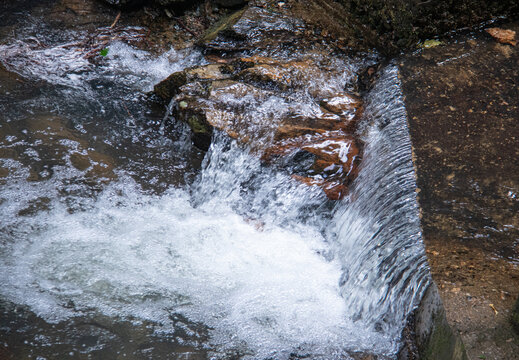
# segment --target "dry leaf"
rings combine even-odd
[[[517,42],[516,42],[515,38],[516,32],[512,30],[508,30],[497,28],[489,28],[485,30],[495,39],[500,43],[507,44],[511,44],[509,45],[515,46]]]
[[[495,313],[496,316],[498,313],[497,309],[495,308],[493,304],[489,304],[489,305]]]

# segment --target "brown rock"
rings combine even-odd
[[[299,86],[309,85],[313,76],[320,71],[313,61],[306,60],[304,61],[294,61],[281,63],[279,62],[258,62],[242,71],[237,77],[238,79],[251,82],[274,86],[282,90]],[[248,61],[263,60],[257,58]]]
[[[166,100],[170,100],[174,96],[179,93],[181,87],[189,83],[199,80],[205,81],[214,80],[220,80],[229,78],[231,69],[227,65],[219,64],[210,64],[202,66],[189,68],[172,74],[164,80],[154,86],[154,93]]]
[[[251,56],[188,69],[174,74],[156,86],[155,92],[166,98],[173,94],[176,101],[175,118],[188,124],[192,131],[192,138],[195,145],[204,150],[208,150],[214,129],[222,131],[232,138],[246,144],[252,153],[259,155],[264,163],[284,169],[292,173],[296,179],[306,184],[320,186],[331,200],[341,199],[347,192],[347,186],[357,174],[357,166],[360,160],[361,144],[354,136],[356,123],[362,111],[362,101],[356,97],[341,91],[332,92],[333,87],[323,86],[324,90],[320,88],[317,79],[325,84],[328,71],[311,59],[283,62],[270,57]],[[288,98],[282,114],[255,111],[272,99],[284,101],[287,93],[303,92],[313,103],[295,101]]]
[[[327,110],[333,113],[340,115],[345,122],[351,123],[351,126],[354,126],[356,121],[360,116],[362,112],[362,103],[360,99],[350,94],[342,93],[335,96],[324,99],[321,102],[321,106]]]

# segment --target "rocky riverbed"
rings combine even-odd
[[[379,111],[368,96],[381,77],[388,78],[388,60],[369,50],[370,46],[397,45],[396,28],[383,30],[384,37],[375,42],[372,30],[341,23],[348,6],[322,1],[249,1],[208,1],[200,5],[113,1],[114,8],[89,0],[29,1],[2,4],[0,85],[5,101],[36,98],[54,91],[48,84],[83,89],[77,79],[87,79],[87,90],[114,99],[113,103],[89,103],[114,129],[124,123],[125,134],[107,136],[98,121],[79,122],[62,117],[60,108],[70,106],[61,102],[45,114],[16,115],[28,118],[3,128],[2,156],[10,165],[0,168],[0,184],[11,186],[14,174],[10,161],[19,162],[28,169],[27,182],[36,184],[56,178],[63,167],[70,166],[60,190],[71,213],[89,209],[72,197],[88,188],[93,197],[128,175],[157,194],[172,186],[190,184],[203,165],[211,170],[211,163],[200,164],[217,138],[216,150],[231,148],[254,165],[238,162],[241,179],[240,195],[256,193],[263,203],[250,202],[254,214],[245,220],[259,231],[270,224],[263,209],[272,199],[262,198],[256,177],[288,178],[280,191],[308,196],[309,203],[298,210],[318,209],[316,216],[309,212],[309,224],[342,201],[365,197],[357,183],[372,123]],[[424,43],[423,49],[397,58],[414,149],[427,256],[453,331],[461,333],[470,359],[514,359],[518,351],[518,339],[509,322],[519,287],[518,259],[517,178],[517,79],[518,51],[512,44],[500,44],[480,29],[473,32],[466,31],[438,41]],[[180,337],[160,336],[161,326],[153,316],[143,321],[126,316],[120,321],[95,312],[73,321],[50,325],[29,308],[6,301],[2,302],[2,319],[14,329],[28,329],[19,337],[5,326],[6,342],[0,349],[0,357],[35,356],[35,349],[54,342],[62,345],[46,353],[51,358],[58,353],[87,354],[160,358],[172,353],[191,358],[205,358],[216,350],[205,345],[218,322],[209,327],[176,313],[168,321],[182,328]],[[38,196],[16,214],[23,219],[49,211],[55,215],[52,196]],[[372,351],[364,345],[340,356],[368,359],[396,356],[394,350]],[[32,17],[45,20],[29,29],[30,37],[9,41],[11,34],[17,33],[28,8]],[[113,71],[130,84],[139,84],[138,96],[128,96],[128,88],[118,88],[114,78],[88,77],[100,69],[104,76]],[[411,359],[418,353],[414,328],[408,326],[403,334],[406,349],[398,356]],[[398,268],[398,253],[379,265],[387,278],[410,270]],[[463,357],[460,343],[449,336],[449,347],[437,351],[457,359]],[[405,253],[416,244],[407,243],[399,255],[417,259],[419,273],[426,270],[419,252]],[[364,253],[383,257],[384,244],[366,242]],[[389,333],[391,314],[373,324],[377,333]],[[41,41],[37,32],[65,26],[66,31]],[[213,189],[204,177],[194,192],[225,192],[227,188]],[[135,74],[132,63],[148,64],[151,59],[157,67]],[[72,300],[63,306],[68,312],[90,310]],[[163,297],[162,288],[145,294],[144,302]],[[414,283],[415,288],[398,290],[416,296],[424,289]],[[249,350],[230,350],[224,356],[246,356]],[[261,326],[272,327],[271,318],[252,319]],[[389,308],[399,314],[418,304],[402,301],[405,310]],[[334,257],[330,248],[317,252],[328,260]],[[290,221],[288,206],[278,201],[284,217]],[[341,287],[351,278],[342,266]],[[405,37],[403,47],[415,45],[418,39]],[[166,66],[186,56],[181,68]],[[433,295],[433,314],[443,307]],[[22,66],[29,52],[35,56],[28,66]],[[519,31],[514,22],[497,25]],[[63,62],[54,68],[55,54],[61,54]],[[119,12],[119,5],[130,5],[131,12]],[[293,352],[293,358],[305,357],[303,349]],[[106,216],[121,220],[114,208]],[[232,163],[233,159],[214,157],[215,161]],[[178,150],[174,156],[165,150],[168,145]],[[331,17],[316,16],[317,11],[328,11]],[[191,211],[185,198],[173,198],[187,207]],[[27,147],[34,143],[40,158]],[[237,180],[224,177],[220,186]],[[341,293],[348,301],[352,288]],[[363,309],[357,310],[355,322],[362,317]],[[437,324],[448,330],[440,315]],[[376,126],[383,132],[389,121]],[[346,220],[346,229],[358,229]],[[396,295],[390,292],[379,304]],[[11,144],[19,135],[26,140]],[[103,92],[108,85],[114,86],[112,92]],[[235,189],[224,195],[232,199]],[[160,168],[167,164],[167,176]],[[367,269],[365,279],[374,275]],[[38,329],[47,331],[44,339]],[[74,338],[65,335],[76,330]],[[347,244],[355,255],[354,244]]]

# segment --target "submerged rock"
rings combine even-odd
[[[199,44],[208,52],[224,53],[226,57],[249,54],[260,50],[282,54],[287,51],[286,47],[291,46],[297,43],[301,46],[308,43],[307,39],[304,35],[304,26],[302,21],[278,12],[274,12],[267,9],[256,7],[249,7],[238,11],[219,22],[216,26],[212,28],[200,39]]]

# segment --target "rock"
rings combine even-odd
[[[245,9],[238,11],[223,18],[214,25],[215,26],[210,27],[200,39],[198,43],[203,46],[212,42],[221,34],[228,33],[232,33],[232,27],[241,17],[245,11]]]
[[[102,0],[110,5],[124,10],[129,9],[135,8],[139,6],[146,5],[159,5],[165,7],[181,6],[184,7],[187,5],[191,5],[202,1],[176,0]]]
[[[149,0],[102,0],[112,6],[123,9],[127,9],[139,6],[147,2],[149,2]]]
[[[315,63],[309,60],[281,62],[266,62],[265,58],[254,57],[248,60],[248,64],[243,59],[239,59],[246,64],[251,65],[238,74],[236,78],[249,82],[257,83],[257,84],[274,86],[281,90],[285,90],[289,88],[293,88],[299,86],[308,86],[313,75],[320,71],[315,64]]]
[[[348,127],[352,129],[355,127],[356,123],[362,112],[362,108],[360,99],[350,94],[345,93],[341,93],[329,98],[321,100],[321,106],[327,110],[340,116],[342,120]]]
[[[175,114],[176,118],[187,123],[193,131],[193,140],[197,146],[203,150],[207,150],[209,146],[213,128],[223,131],[232,138],[244,142],[250,142],[252,137],[258,139],[268,130],[260,126],[254,131],[250,117],[245,113],[244,108],[251,108],[257,106],[267,98],[272,93],[254,87],[254,86],[230,80],[215,80],[205,83],[195,82],[181,87],[181,93],[175,97],[178,105]]]
[[[394,54],[399,52],[403,49],[416,47],[421,40],[430,39],[456,29],[480,24],[487,20],[494,19],[501,16],[515,15],[519,13],[519,7],[516,0],[506,0],[491,2],[484,0],[469,0],[425,1],[419,2],[411,0],[390,0],[386,1],[372,0],[339,0],[349,12],[344,21],[349,22],[360,32],[366,32],[362,28],[367,28],[375,35],[368,40],[384,54]]]
[[[312,138],[307,137],[294,138],[280,142],[269,148],[263,153],[262,160],[268,164],[280,163],[291,170],[297,172],[292,177],[308,185],[319,185],[331,200],[338,200],[347,194],[347,185],[357,176],[357,168],[360,161],[361,145],[357,140],[350,136],[343,136],[334,138],[324,135],[318,135]],[[301,162],[302,158],[306,157],[307,161]]]
[[[169,7],[176,5],[182,5],[200,2],[200,1],[179,0],[155,0],[159,5]]]
[[[198,43],[208,52],[223,54],[227,56],[239,54],[248,54],[262,50],[270,54],[279,53],[288,45],[292,46],[297,43],[300,45],[306,42],[303,33],[304,27],[303,22],[290,16],[258,7],[249,7],[237,12],[220,22],[206,33]]]
[[[154,86],[154,93],[166,100],[169,100],[179,92],[180,87],[188,83],[198,80],[220,80],[229,78],[230,69],[227,65],[213,64],[202,66],[189,68],[182,71],[171,74],[169,77]]]
[[[214,3],[220,6],[225,7],[235,7],[242,6],[248,3],[248,0],[213,0]]]
[[[176,104],[173,113],[174,119],[188,124],[192,131],[192,139],[195,145],[203,150],[208,150],[214,130],[219,131],[243,144],[267,166],[276,167],[304,184],[321,187],[330,199],[339,200],[347,193],[347,187],[356,176],[363,144],[355,136],[356,123],[362,112],[362,101],[357,97],[345,91],[345,79],[356,77],[346,65],[334,61],[333,51],[319,45],[309,47],[310,51],[301,51],[300,46],[305,47],[298,39],[305,39],[302,22],[279,12],[256,7],[249,7],[233,14],[219,23],[198,42],[205,50],[206,58],[211,64],[187,69],[171,75],[155,87],[155,93],[166,100],[173,98]]]
[[[318,78],[325,82],[328,71],[312,59],[299,59],[283,61],[268,57],[250,56],[186,69],[171,75],[165,80],[155,86],[155,93],[166,100],[175,99],[174,118],[185,123],[190,127],[194,144],[202,150],[208,150],[214,130],[221,131],[230,137],[244,144],[267,165],[276,167],[292,174],[294,178],[306,184],[320,186],[329,198],[335,200],[341,199],[347,192],[347,186],[356,177],[362,145],[354,136],[357,121],[362,111],[362,103],[360,99],[343,91],[332,92],[333,87],[317,89]],[[290,99],[293,93],[305,94],[302,100]]]
[[[508,44],[514,46],[516,46],[517,42],[515,39],[516,35],[516,32],[512,30],[508,30],[497,28],[489,28],[485,30],[485,31],[491,35],[494,39],[500,43],[504,44]]]
[[[516,302],[512,312],[511,318],[510,320],[513,328],[518,335],[519,333],[519,298]]]

